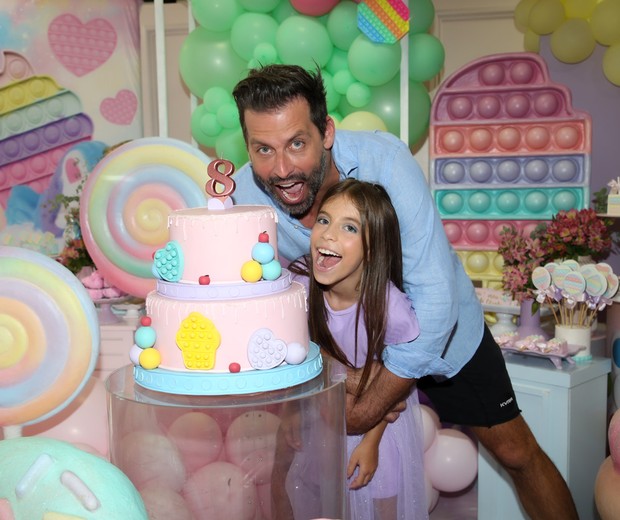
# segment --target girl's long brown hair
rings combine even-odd
[[[369,380],[373,360],[381,361],[387,322],[387,296],[388,282],[392,281],[398,289],[403,290],[402,271],[402,251],[399,225],[396,212],[385,189],[380,185],[353,179],[347,179],[330,188],[323,199],[321,206],[330,200],[339,197],[345,197],[354,204],[360,215],[364,265],[359,290],[360,295],[355,330],[355,361],[358,353],[357,339],[360,311],[364,308],[364,321],[367,333],[368,353],[356,393],[358,398]],[[330,355],[347,366],[354,368],[354,363],[350,362],[332,336],[327,325],[328,315],[324,299],[325,288],[313,278],[311,258],[306,258],[304,267],[297,262],[290,266],[291,270],[309,275],[309,326],[311,338]]]

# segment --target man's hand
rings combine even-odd
[[[375,376],[360,397],[356,399],[354,394],[346,393],[346,410],[347,432],[351,434],[360,434],[366,432],[377,424],[385,417],[386,421],[393,422],[404,409],[404,402],[416,380],[400,378],[381,365]]]

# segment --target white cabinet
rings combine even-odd
[[[549,360],[510,354],[506,363],[523,415],[541,446],[553,461],[567,482],[574,498],[581,520],[593,520],[598,518],[594,502],[594,483],[598,470],[606,455],[605,451],[607,430],[606,418],[607,400],[607,376],[611,369],[611,361],[607,358],[594,358],[591,363],[572,366],[564,364],[564,369],[558,371]],[[478,479],[478,520],[495,520],[499,518],[515,520],[528,518],[520,507],[509,477],[484,448],[480,447]]]
[[[100,339],[101,337],[99,358],[94,371],[93,375],[104,381],[115,370],[126,365],[130,364],[129,356],[129,352],[134,342],[134,333],[138,325],[136,320],[129,320],[121,319],[118,323],[104,324],[100,326]]]

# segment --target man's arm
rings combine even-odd
[[[388,415],[390,411],[408,396],[415,379],[406,379],[395,375],[385,368],[381,366],[371,382],[357,400],[354,394],[348,392],[349,387],[356,389],[358,384],[354,381],[356,371],[348,371],[352,376],[351,382],[347,377],[346,412],[347,434],[363,434],[375,426]]]

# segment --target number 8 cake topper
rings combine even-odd
[[[213,210],[222,210],[232,208],[233,202],[231,196],[234,191],[236,186],[235,182],[231,177],[235,170],[233,163],[223,159],[217,159],[208,164],[207,172],[210,179],[205,185],[205,190],[210,197],[207,204],[208,209]],[[222,185],[223,189],[218,191],[216,184]],[[223,166],[223,171],[219,168]]]

